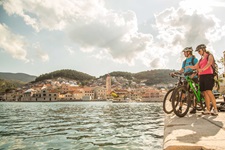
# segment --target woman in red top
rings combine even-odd
[[[212,59],[214,59],[212,55],[207,53],[206,50],[206,46],[203,44],[201,44],[196,47],[196,51],[201,55],[201,58],[198,63],[194,66],[186,66],[192,69],[197,69],[198,71],[199,76],[200,90],[203,94],[205,98],[205,101],[207,109],[202,113],[205,115],[211,114],[210,109],[210,101],[211,101],[214,108],[212,115],[218,115],[218,112],[216,104],[216,100],[212,92],[213,87],[214,85],[214,81],[213,70],[211,66],[214,60]]]

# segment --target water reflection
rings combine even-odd
[[[162,149],[164,118],[161,103],[132,103],[118,104],[103,102],[95,102],[97,103],[88,102],[84,103],[80,102],[74,103],[0,103],[0,149],[82,149],[129,149],[151,149],[160,150]]]

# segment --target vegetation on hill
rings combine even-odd
[[[29,75],[24,73],[6,73],[0,72],[0,79],[9,80],[18,81],[25,82],[27,83],[35,80],[36,76]]]
[[[178,80],[170,77],[172,76],[169,76],[169,73],[173,72],[176,70],[162,69],[158,69],[160,70],[155,70],[145,71],[137,73],[122,72],[120,71],[108,73],[111,75],[109,76],[119,77],[123,77],[128,80],[132,80],[136,82],[136,83],[140,83],[143,80],[146,85],[151,86],[157,84],[161,84],[174,83]],[[103,76],[100,76],[100,78],[106,78],[107,74]]]
[[[152,86],[158,84],[163,84],[174,83],[178,80],[170,77],[169,74],[170,73],[176,70],[161,69],[157,70],[145,71],[137,73],[133,73],[118,71],[113,72],[109,73],[111,77],[112,76],[117,77],[122,77],[125,79],[129,80],[130,84],[133,81],[137,83],[141,83],[140,82],[144,83],[148,86]],[[91,82],[89,81],[95,82],[95,77],[84,73],[73,70],[63,69],[65,70],[60,70],[49,73],[44,74],[39,76],[33,81],[31,83],[39,82],[49,79],[55,79],[60,77],[63,78],[70,80],[74,80],[78,81],[82,85],[87,85]],[[14,89],[23,85],[28,82],[15,81],[11,80],[6,80],[0,79],[0,92],[5,92],[5,90],[10,89]],[[104,75],[99,77],[104,79],[106,78],[107,74]],[[19,78],[15,77],[14,80]]]
[[[16,89],[16,88],[21,86],[25,84],[26,83],[18,81],[14,81],[8,80],[0,79],[0,93],[7,92],[9,90]]]
[[[75,70],[63,69],[64,70],[59,70],[49,73],[43,74],[36,78],[35,81],[35,82],[42,81],[48,79],[54,79],[60,77],[69,79],[76,80],[83,82],[94,79],[96,78],[93,76],[88,75],[88,74],[76,71]]]
[[[162,84],[173,83],[177,81],[178,80],[170,77],[172,76],[169,76],[169,73],[173,72],[176,70],[162,69],[158,69],[160,70],[155,70],[145,71],[133,74],[134,77],[139,80],[146,80],[145,83],[145,84],[150,86],[156,84]]]
[[[133,74],[128,72],[116,71],[109,73],[110,76],[119,77],[124,77],[125,79],[132,80],[133,76]],[[104,75],[99,77],[100,78],[106,78],[106,77],[108,74]]]

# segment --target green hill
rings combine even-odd
[[[88,74],[76,71],[75,70],[63,69],[64,70],[59,70],[49,73],[43,74],[36,78],[35,81],[35,82],[42,81],[48,79],[54,79],[59,77],[75,80],[77,80],[82,82],[94,79],[96,78],[93,76],[88,75]]]
[[[126,78],[128,80],[132,80],[138,83],[142,82],[140,81],[145,81],[144,83],[149,86],[151,86],[157,84],[161,84],[174,83],[178,80],[170,77],[169,73],[176,71],[175,70],[163,69],[158,69],[160,70],[142,71],[144,72],[134,73],[124,72],[120,71],[108,73],[111,75],[109,76],[121,77]],[[106,78],[107,74],[104,75],[99,77],[102,78]]]
[[[176,70],[163,69],[158,69],[160,70],[142,71],[144,72],[135,73],[133,76],[137,79],[142,80],[146,80],[145,83],[145,84],[150,86],[156,84],[162,84],[173,83],[177,81],[178,80],[173,78],[168,74],[170,73],[175,71]]]
[[[24,73],[8,73],[0,72],[0,79],[9,80],[23,82],[30,82],[35,80],[36,76],[29,75]]]
[[[16,89],[16,88],[21,86],[25,84],[24,82],[16,81],[8,80],[0,79],[0,93],[5,92],[6,92],[6,90],[12,89]]]
[[[12,73],[0,73],[0,92],[3,92],[7,89],[13,89],[25,84],[29,82],[32,83],[39,82],[49,79],[55,79],[60,77],[63,78],[70,80],[74,80],[78,81],[83,85],[88,85],[88,83],[97,81],[95,77],[84,73],[73,70],[65,69],[63,70],[59,70],[41,75],[37,77],[21,73],[14,74]],[[147,86],[151,86],[157,84],[161,84],[174,83],[178,80],[170,77],[169,74],[175,70],[163,69],[158,69],[160,70],[142,71],[144,72],[134,73],[118,71],[117,71],[109,73],[111,77],[112,76],[117,77],[122,77],[130,82],[133,81],[137,83],[144,82]],[[105,75],[98,77],[105,79],[107,75],[106,73]]]

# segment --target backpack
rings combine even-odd
[[[191,59],[192,66],[194,66],[194,62],[195,56],[192,56],[192,61]],[[185,65],[187,60],[187,59],[185,59],[184,62]]]
[[[218,80],[218,66],[215,60],[213,55],[209,52],[205,52],[208,54],[207,61],[208,61],[209,54],[210,56],[211,54],[213,58],[213,62],[211,66],[213,70],[213,71],[214,78],[215,76]]]

